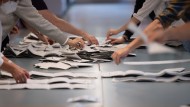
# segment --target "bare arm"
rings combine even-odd
[[[94,44],[98,44],[98,42],[95,37],[94,37],[87,33],[75,27],[66,21],[62,19],[59,18],[48,10],[40,10],[39,12],[43,17],[54,25],[56,26],[61,30],[68,33],[80,36],[84,38],[85,40],[89,40],[88,41],[93,43]]]

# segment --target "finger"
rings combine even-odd
[[[118,65],[120,62],[120,56],[118,54],[116,57],[116,64]]]
[[[22,83],[26,83],[27,77],[26,78],[25,74],[22,74],[20,77],[20,82]]]
[[[25,76],[28,78],[30,78],[30,76],[28,72],[26,70],[25,72]]]

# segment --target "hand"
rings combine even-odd
[[[99,45],[99,43],[97,39],[96,40],[95,36],[89,35],[88,34],[83,38],[88,41],[89,45],[93,44],[98,45]]]
[[[112,41],[109,43],[114,44],[121,44],[125,42],[125,39],[122,37],[118,38],[109,38],[111,39],[108,39]]]
[[[125,47],[126,48],[122,48],[114,52],[111,57],[112,57],[112,58],[115,62],[117,65],[121,62],[121,58],[123,58],[127,56],[129,54],[130,50],[129,48]]]
[[[110,36],[117,35],[119,33],[118,30],[114,29],[110,29],[107,33],[107,37],[106,35],[107,39],[105,40],[109,40],[110,38]]]
[[[70,38],[67,42],[67,44],[78,49],[80,49],[84,48],[84,44],[85,44],[83,40],[84,39],[78,38],[76,38],[72,40]]]
[[[16,83],[26,83],[27,82],[27,78],[30,78],[30,76],[28,72],[24,69],[18,66],[16,66],[16,68],[10,72],[15,80],[16,80]]]
[[[19,32],[19,28],[16,26],[14,26],[10,33],[11,34],[18,34]]]
[[[36,34],[41,41],[45,42],[45,44],[50,44],[51,45],[55,42],[46,36],[40,33],[38,33]]]

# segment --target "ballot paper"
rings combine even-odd
[[[51,61],[49,62],[53,61],[51,62],[57,62],[62,61],[66,59],[66,57],[46,57],[42,59],[39,60],[41,61],[45,61],[43,62]]]
[[[140,62],[142,61],[132,62],[133,61],[128,62],[124,62],[124,64],[129,65],[157,65],[164,64],[168,64],[181,63],[190,62],[190,59],[184,59],[180,60],[172,60],[158,61],[144,61]]]
[[[34,71],[30,71],[29,73],[31,77],[48,77],[52,78],[59,77],[66,77],[81,78],[97,78],[98,76],[98,74],[94,73],[79,73],[65,72],[52,73],[42,72]],[[3,71],[1,73],[2,78],[3,77],[12,77],[12,75],[10,73]]]
[[[93,64],[87,63],[82,63],[70,61],[60,61],[63,63],[68,64],[72,67],[89,67],[93,66]]]
[[[44,90],[59,89],[93,89],[95,88],[94,85],[86,84],[70,84],[66,83],[50,84],[29,84],[25,83],[27,84],[21,84],[5,85],[0,85],[0,90],[8,90],[23,89],[37,89]]]
[[[33,33],[29,33],[28,35],[24,37],[23,42],[28,43],[36,43],[40,41],[37,36]]]
[[[28,49],[32,54],[43,57],[48,56],[61,56],[62,54],[59,50],[55,50],[47,46],[48,47],[43,47],[43,49],[35,48],[31,45],[33,44],[29,44]]]
[[[129,70],[125,72],[121,71],[107,72],[102,72],[101,76],[105,78],[116,77],[136,77],[140,76],[153,77],[170,77],[184,75],[190,73],[190,72],[186,71],[186,73],[181,72],[185,70],[185,68],[172,68],[170,69],[165,69],[159,72],[155,73],[146,72],[135,70]]]
[[[44,62],[42,63],[38,63],[33,65],[36,67],[38,67],[42,69],[52,69],[50,68],[57,69],[61,69],[66,70],[72,67],[71,65],[60,62]]]
[[[189,77],[177,76],[172,77],[168,78],[160,77],[151,77],[142,76],[138,77],[131,77],[117,78],[113,78],[112,81],[115,82],[181,82],[184,81],[182,82],[186,81],[190,81],[190,78]]]
[[[50,84],[59,83],[63,83],[78,84],[89,84],[93,82],[92,79],[72,79],[64,77],[54,77],[56,78],[44,79],[27,79],[27,84]],[[8,84],[6,85],[11,84],[16,84],[16,81],[13,79],[6,79],[4,80],[0,80],[0,84]]]
[[[97,102],[98,100],[98,98],[94,96],[84,95],[83,96],[73,97],[75,98],[70,98],[66,101],[70,103],[79,102]]]

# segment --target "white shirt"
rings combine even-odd
[[[154,11],[156,16],[158,16],[166,7],[169,0],[145,0],[145,2],[143,4],[142,8],[138,10],[138,12],[133,14],[133,18],[134,17],[140,21],[143,21],[145,17],[146,17],[153,11]],[[184,24],[184,20],[183,22],[180,18],[180,20],[173,23],[172,25],[174,26],[178,26]]]
[[[64,44],[66,43],[68,39],[67,35],[68,35],[67,33],[63,32],[58,28],[48,21],[41,16],[38,12],[33,6],[31,2],[31,0],[19,0],[18,3],[18,5],[15,12],[12,13],[7,15],[0,9],[0,20],[2,21],[3,31],[3,36],[2,40],[4,40],[7,35],[12,30],[13,26],[17,23],[18,19],[21,19],[28,23],[29,25],[37,30],[43,34],[47,35],[47,36],[56,41],[60,43],[60,44]]]

